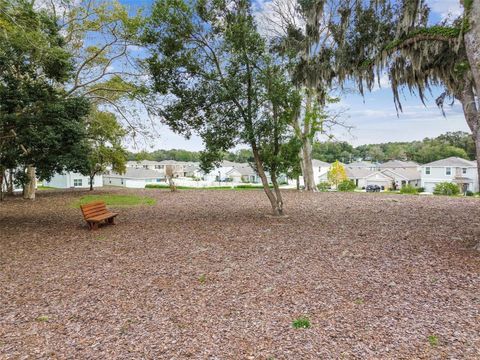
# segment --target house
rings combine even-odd
[[[388,168],[379,171],[388,176],[392,179],[391,187],[394,188],[399,189],[407,185],[415,187],[420,187],[421,183],[421,172],[417,169],[418,163],[417,165],[405,168],[402,167]]]
[[[125,174],[120,174],[112,172],[103,176],[103,184],[113,186],[120,186],[130,188],[145,188],[145,185],[150,184],[157,184],[165,181],[161,174],[157,171],[143,168],[137,168],[127,167]]]
[[[242,164],[229,161],[222,161],[221,163],[208,173],[202,173],[202,179],[206,181],[212,182],[227,181],[232,178],[227,174],[232,171],[234,167],[238,167],[242,165]],[[241,175],[236,174],[240,177]]]
[[[346,168],[355,169],[366,169],[372,171],[377,170],[377,164],[370,161],[356,161],[348,164],[344,164],[344,165]]]
[[[50,187],[67,189],[68,188],[90,188],[90,177],[74,172],[66,172],[63,174],[55,174],[51,179],[47,181],[43,181],[43,185]],[[103,175],[96,175],[93,180],[93,187],[103,187]]]
[[[479,192],[477,167],[476,162],[457,157],[450,157],[448,158],[421,165],[421,185],[425,190],[427,192],[432,192],[437,184],[443,182],[449,182],[458,184],[464,192],[466,191]]]
[[[128,167],[126,168],[146,169],[150,170],[163,171],[164,167],[162,165],[161,167],[161,162],[148,160],[142,160],[140,161],[128,161],[126,165]]]
[[[313,170],[314,176],[315,181],[317,184],[321,182],[322,175],[326,174],[329,171],[331,164],[316,159],[312,159]]]
[[[392,160],[390,160],[386,162],[381,164],[378,164],[378,168],[379,170],[388,169],[394,170],[403,169],[418,169],[419,171],[420,166],[418,163],[410,161]]]
[[[227,173],[228,177],[231,178],[234,182],[255,183],[260,183],[261,179],[253,168],[247,163],[242,163],[234,166],[232,170]]]

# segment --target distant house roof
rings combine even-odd
[[[254,169],[248,164],[240,164],[240,166],[235,166],[233,169],[233,170],[238,172],[239,174],[243,176],[247,176],[256,175],[256,173]]]
[[[416,168],[410,167],[412,168],[398,168],[392,169],[390,168],[381,170],[382,173],[391,174],[395,177],[395,175],[399,176],[404,179],[409,181],[412,180],[419,180],[421,177],[421,173]]]
[[[415,162],[410,161],[392,160],[391,160],[384,163],[378,165],[378,167],[382,169],[391,168],[415,168],[419,166],[419,164]]]
[[[330,164],[326,162],[320,161],[322,160],[312,159],[312,165],[315,167],[328,167],[332,164]]]
[[[371,162],[365,161],[356,161],[356,162],[345,164],[345,167],[350,168],[370,168],[376,165]]]
[[[127,165],[140,165],[138,166],[147,165],[157,165],[161,163],[157,161],[146,160],[142,160],[140,161],[129,161],[128,160]]]
[[[121,178],[142,179],[160,178],[162,176],[159,172],[152,170],[141,168],[129,168],[127,167],[125,174],[112,173],[104,175],[104,177]]]
[[[424,167],[476,167],[476,162],[457,157],[449,157],[444,159],[438,160],[427,164],[421,165]]]
[[[189,163],[180,161],[173,160],[163,160],[159,162],[156,162],[156,164],[167,165],[185,165]]]
[[[349,168],[347,167],[345,168],[347,176],[350,178],[359,179],[364,178],[377,172],[379,171],[375,171],[364,168],[359,168],[353,167],[355,168]]]

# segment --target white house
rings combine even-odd
[[[323,181],[321,180],[325,174],[329,171],[331,164],[316,159],[312,159],[312,161],[314,177],[316,184],[318,184]]]
[[[416,166],[404,168],[400,167],[394,168],[386,168],[380,171],[382,173],[388,176],[392,179],[392,183],[390,187],[393,187],[393,184],[395,184],[395,188],[399,189],[407,185],[410,185],[414,187],[420,187],[421,183],[421,171],[419,171]]]
[[[130,188],[145,188],[146,184],[151,184],[162,183],[164,179],[161,174],[157,171],[143,168],[137,168],[127,167],[125,174],[111,173],[103,175],[103,184],[111,186],[120,186]]]
[[[476,162],[467,160],[457,157],[449,157],[449,158],[438,160],[421,166],[421,186],[424,187],[426,192],[432,192],[437,184],[443,182],[449,182],[458,184],[464,192],[465,191],[479,192],[478,181],[478,176]]]
[[[90,177],[74,172],[66,172],[63,174],[55,174],[51,179],[47,181],[43,181],[43,185],[56,188],[61,188],[65,189],[70,188],[90,188]],[[93,180],[93,187],[103,187],[103,175],[96,175]]]
[[[206,181],[212,182],[219,181],[227,181],[227,179],[230,179],[228,173],[232,171],[234,167],[237,167],[242,164],[229,161],[222,161],[221,163],[208,173],[207,174],[203,173],[202,178]]]

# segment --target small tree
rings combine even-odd
[[[337,188],[340,183],[348,179],[345,168],[338,160],[331,165],[330,169],[327,174],[327,178],[330,184],[331,184]]]
[[[113,170],[118,173],[124,173],[126,169],[127,152],[122,146],[122,141],[126,133],[122,127],[118,122],[114,114],[109,112],[96,110],[91,113],[88,121],[87,134],[90,144],[90,150],[88,160],[88,175],[90,179],[90,190],[93,190],[93,184],[95,176],[104,173],[109,165]]]

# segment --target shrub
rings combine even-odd
[[[343,192],[354,191],[356,187],[356,186],[353,180],[345,180],[340,183],[339,183],[337,188],[338,190]]]
[[[468,190],[469,191],[466,191],[465,195],[468,196],[474,196],[474,193],[472,191]]]
[[[317,185],[317,189],[322,192],[324,192],[331,188],[330,184],[327,182],[321,182]]]
[[[418,188],[417,189],[418,193],[422,193],[425,192],[425,188],[424,187],[420,187]]]
[[[400,193],[403,194],[416,194],[418,193],[418,189],[413,186],[409,184],[407,184],[400,189]]]
[[[435,187],[433,193],[436,195],[457,195],[461,192],[457,184],[446,182],[441,182],[443,183],[438,183]]]
[[[292,322],[292,326],[296,329],[303,328],[310,328],[311,326],[310,320],[305,316],[303,316],[296,319]]]

